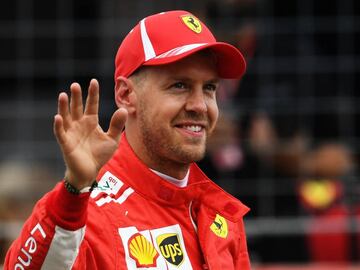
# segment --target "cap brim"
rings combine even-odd
[[[236,79],[242,77],[245,72],[246,68],[246,63],[244,58],[240,51],[235,47],[229,44],[221,42],[215,42],[213,43],[207,43],[182,53],[175,55],[157,58],[157,57],[151,59],[142,64],[149,66],[154,65],[160,65],[173,63],[199,51],[209,48],[215,53],[217,60],[217,65],[218,73],[220,78],[229,79]]]

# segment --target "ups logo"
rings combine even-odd
[[[179,240],[178,235],[174,233],[166,233],[168,234],[163,234],[158,236],[156,240],[161,253],[164,258],[170,263],[176,266],[179,266],[183,261],[184,257],[182,249]]]

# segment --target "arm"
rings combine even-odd
[[[87,208],[89,197],[89,192],[78,195],[72,194],[66,191],[63,180],[50,192],[43,197],[36,205],[32,214],[26,222],[18,239],[14,241],[6,256],[4,269],[70,269],[75,261],[82,241],[84,237],[87,214]],[[104,132],[98,123],[99,86],[96,80],[91,80],[86,103],[83,109],[81,89],[77,83],[71,84],[71,100],[69,105],[69,99],[66,93],[60,93],[58,100],[58,113],[54,119],[54,132],[61,149],[66,166],[65,179],[78,190],[91,185],[100,169],[108,160],[116,149],[128,113],[123,109],[119,109],[113,114],[108,131]]]

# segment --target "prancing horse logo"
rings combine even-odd
[[[200,33],[202,31],[202,27],[200,21],[195,17],[191,15],[185,15],[181,17],[185,25],[190,29],[196,33]]]
[[[226,238],[228,234],[228,225],[226,219],[218,214],[216,214],[216,216],[213,222],[210,227],[211,231],[216,235],[219,237],[224,238]]]

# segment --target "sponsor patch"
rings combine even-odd
[[[185,16],[181,16],[181,18],[185,25],[190,29],[196,33],[201,33],[202,29],[202,27],[200,21],[195,17],[191,15],[183,15]]]
[[[180,226],[178,224],[170,226],[154,229],[139,231],[134,226],[118,229],[125,251],[125,257],[127,269],[134,270],[142,269],[153,270],[157,269],[180,270],[192,270],[190,260],[187,254],[182,233]]]
[[[228,226],[227,222],[225,218],[218,214],[217,214],[214,221],[213,222],[210,227],[211,231],[216,235],[219,237],[224,238],[226,238],[228,234]]]
[[[183,253],[178,236],[177,234],[173,233],[169,233],[167,234],[163,234],[157,237],[156,241],[162,255],[168,262],[174,265],[178,266],[182,263],[184,258]]]
[[[96,199],[96,204],[100,207],[108,203],[113,202],[120,204],[124,203],[130,195],[134,193],[133,189],[129,187],[123,191],[120,195],[119,190],[125,185],[121,180],[109,172],[106,172],[101,178],[98,184],[98,187],[94,189],[91,193],[91,198]],[[103,196],[105,192],[108,196]],[[115,200],[115,194],[117,198]]]
[[[134,259],[138,268],[144,267],[148,268],[149,267],[156,267],[156,260],[159,255],[159,254],[152,243],[145,238],[144,236],[139,233],[137,233],[130,238],[128,242],[128,246],[130,255],[130,257]]]
[[[115,176],[109,172],[106,172],[101,178],[99,182],[98,183],[98,187],[93,190],[91,194],[91,197],[94,198],[102,192],[108,194],[108,195],[112,194],[116,194],[120,189],[123,185],[123,182]]]

